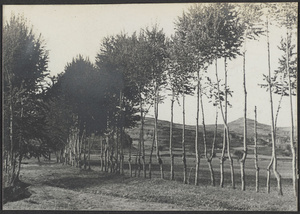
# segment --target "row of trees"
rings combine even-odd
[[[27,27],[26,22],[22,17],[13,16],[8,23],[5,24],[3,30],[3,67],[4,119],[4,154],[5,172],[7,172],[7,177],[8,185],[13,185],[18,179],[21,162],[24,157],[29,157],[41,155],[47,155],[48,151],[47,145],[48,139],[45,134],[44,123],[44,116],[46,113],[44,107],[42,92],[44,89],[44,81],[49,72],[47,68],[48,60],[48,53],[45,48],[41,36],[36,36],[31,29]]]
[[[291,146],[293,157],[293,179],[296,192],[296,151],[294,143],[292,97],[295,93],[296,81],[296,57],[293,52],[292,31],[297,15],[294,4],[289,3],[275,4],[238,4],[222,3],[218,4],[196,4],[176,20],[175,34],[169,39],[157,25],[132,34],[122,34],[106,37],[97,56],[95,65],[80,55],[67,65],[64,73],[52,78],[52,82],[47,88],[43,82],[48,72],[47,67],[48,55],[40,40],[35,37],[22,19],[14,17],[4,27],[5,121],[5,146],[9,183],[13,184],[19,173],[14,171],[25,155],[35,156],[46,155],[49,150],[58,151],[67,161],[67,154],[75,165],[81,167],[82,163],[87,166],[87,152],[90,147],[88,138],[94,135],[105,137],[105,141],[101,140],[101,162],[106,170],[109,164],[112,171],[123,173],[124,165],[124,147],[132,148],[124,129],[134,126],[140,119],[141,126],[136,158],[136,163],[143,168],[143,176],[146,177],[146,169],[144,135],[144,120],[150,106],[154,106],[154,135],[149,164],[149,177],[151,178],[152,155],[155,147],[157,161],[160,167],[161,178],[164,178],[163,162],[160,155],[157,125],[159,105],[165,98],[162,93],[166,90],[171,92],[170,154],[171,166],[170,179],[174,180],[173,130],[173,114],[174,102],[182,98],[183,115],[182,154],[184,183],[187,183],[187,172],[185,150],[185,95],[196,94],[197,100],[195,150],[195,186],[199,183],[200,145],[198,134],[200,113],[202,119],[204,152],[211,174],[211,184],[215,185],[214,171],[211,164],[214,154],[215,140],[208,142],[206,130],[203,96],[207,96],[216,110],[216,125],[219,109],[224,126],[223,143],[220,161],[220,187],[224,186],[224,165],[226,151],[230,163],[232,188],[235,188],[233,161],[231,154],[229,131],[227,121],[228,95],[233,94],[227,83],[227,63],[242,54],[243,60],[244,114],[244,130],[243,153],[240,159],[242,190],[246,189],[244,168],[247,155],[247,117],[246,60],[247,41],[266,34],[268,47],[268,61],[269,69],[265,76],[266,84],[261,85],[269,89],[272,121],[272,156],[268,171],[273,164],[273,170],[278,182],[278,193],[282,194],[280,175],[277,170],[276,147],[276,119],[274,119],[272,95],[274,93],[290,97],[291,113]],[[271,21],[287,29],[287,37],[282,39],[280,49],[285,52],[279,62],[280,66],[272,76],[270,65],[269,32],[269,25]],[[219,79],[220,71],[217,66],[221,58],[224,62],[224,83]],[[207,72],[209,66],[215,66],[215,82]],[[129,150],[129,165],[131,171],[131,150]],[[280,108],[278,104],[277,116]]]

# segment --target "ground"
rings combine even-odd
[[[266,194],[264,186],[257,194],[254,187],[251,183],[246,191],[241,191],[239,185],[236,190],[231,189],[230,184],[227,180],[224,188],[210,186],[206,184],[197,186],[182,184],[180,180],[170,181],[166,179],[161,179],[154,172],[153,179],[138,177],[129,178],[127,170],[124,176],[105,172],[101,172],[100,168],[96,166],[92,166],[92,170],[85,170],[60,164],[53,161],[39,163],[35,160],[29,160],[27,164],[22,164],[21,180],[31,185],[27,187],[32,196],[18,201],[8,202],[3,205],[3,210],[10,210],[14,209],[23,210],[197,210],[201,211],[208,210],[212,211],[221,210],[238,210],[259,211],[264,210],[268,211],[272,210],[281,211],[293,211],[297,210],[296,198],[292,193],[292,185],[290,179],[283,179],[283,186],[284,196],[277,196],[274,178],[272,181],[272,190],[270,194]],[[206,173],[202,171],[202,176]],[[205,164],[204,159],[201,163]]]

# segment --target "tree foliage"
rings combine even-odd
[[[24,156],[38,155],[45,154],[45,147],[47,147],[43,140],[45,137],[45,131],[43,130],[44,118],[44,107],[41,96],[45,83],[45,79],[48,74],[48,53],[44,46],[41,35],[37,36],[33,33],[33,29],[28,27],[28,23],[23,17],[13,15],[8,22],[4,24],[3,33],[3,51],[4,101],[4,119],[5,123],[4,130],[4,148],[9,156],[10,160],[9,178],[8,181],[12,185],[17,178],[16,165],[18,160],[19,164]]]

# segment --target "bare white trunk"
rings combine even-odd
[[[268,58],[268,62],[269,86],[269,90],[271,113],[271,130],[272,144],[272,148],[273,166],[273,171],[277,181],[278,194],[280,195],[284,194],[282,192],[281,177],[278,171],[277,170],[277,164],[276,147],[276,143],[274,125],[273,106],[272,92],[271,81],[271,73],[270,58],[270,54],[269,35],[269,30],[268,32],[269,23],[268,16],[267,19],[267,44]]]
[[[257,109],[255,105],[255,109],[254,111],[255,115],[254,130],[254,157],[256,173],[256,192],[259,192],[259,169],[260,169],[258,165],[258,161],[257,146]]]

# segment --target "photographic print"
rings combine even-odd
[[[3,79],[2,102],[3,127],[2,132],[2,210],[64,210],[125,211],[298,211],[298,202],[297,68],[298,2],[267,2],[263,3],[223,2],[197,3],[57,4],[23,5],[3,4],[2,47],[2,75]]]

